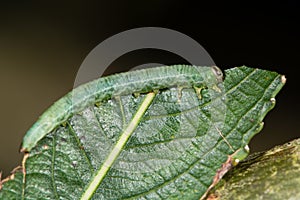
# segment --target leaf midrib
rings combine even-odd
[[[98,186],[102,181],[112,165],[118,156],[121,152],[123,148],[126,144],[128,140],[138,125],[142,117],[151,104],[153,99],[157,95],[153,92],[149,92],[146,96],[137,111],[133,117],[131,121],[121,135],[118,141],[109,155],[95,175],[91,180],[87,188],[84,192],[81,198],[81,200],[86,200],[91,198],[96,190],[97,190]]]

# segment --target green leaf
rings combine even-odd
[[[40,140],[36,140],[37,144],[24,156],[23,165],[24,172],[18,172],[13,176],[1,183],[0,199],[152,199],[196,199],[203,198],[207,193],[231,167],[247,156],[248,152],[247,145],[252,137],[262,129],[264,116],[274,107],[276,95],[285,83],[285,78],[277,73],[243,66],[225,71],[225,82],[212,82],[219,78],[203,70],[201,77],[205,78],[200,85],[175,86],[179,80],[171,79],[173,86],[157,90],[146,84],[148,90],[136,95],[132,88],[126,88],[127,94],[116,95],[100,102],[94,101],[95,105],[85,105],[82,111],[74,113],[48,133]],[[143,72],[151,77],[151,73],[147,70]],[[163,72],[162,77],[168,77]],[[191,68],[186,66],[179,69]],[[104,80],[112,80],[108,77]]]

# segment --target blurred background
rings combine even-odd
[[[244,65],[276,71],[287,76],[287,84],[277,97],[277,105],[265,119],[265,128],[250,142],[251,152],[265,150],[300,136],[298,125],[300,109],[299,82],[299,65],[300,45],[299,16],[300,4],[298,0],[274,1],[270,4],[260,4],[249,1],[245,3],[226,1],[222,3],[196,4],[190,2],[164,1],[152,0],[151,2],[137,1],[123,2],[125,1],[106,3],[85,1],[59,2],[52,1],[47,3],[39,1],[14,2],[0,3],[0,118],[0,170],[6,175],[15,167],[21,163],[22,154],[19,153],[19,148],[24,135],[40,114],[56,100],[72,89],[77,71],[84,59],[91,50],[105,39],[122,31],[134,28],[149,26],[170,28],[183,33],[194,39],[206,49],[217,65],[223,70],[237,66]],[[158,63],[171,64],[186,63],[183,59],[171,53],[160,50],[139,50],[126,54],[118,59],[106,70],[105,74],[126,71],[134,66],[146,63]]]

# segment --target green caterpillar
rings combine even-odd
[[[215,66],[211,67],[203,67],[183,65],[174,65],[145,69],[117,74],[101,78],[82,85],[67,94],[56,102],[40,116],[36,123],[30,128],[24,137],[21,149],[22,152],[29,152],[44,136],[52,131],[56,127],[64,122],[73,115],[81,111],[86,107],[102,101],[104,101],[116,96],[133,94],[134,93],[147,93],[156,90],[174,87],[211,87],[222,81],[223,77],[221,70]]]

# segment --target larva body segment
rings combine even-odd
[[[98,102],[104,101],[116,96],[133,94],[134,93],[146,93],[157,90],[174,87],[179,87],[183,88],[190,87],[212,87],[222,81],[222,73],[220,69],[214,66],[212,67],[202,67],[183,65],[174,65],[145,69],[117,74],[101,78],[82,85],[73,90],[53,104],[53,105],[42,114],[36,122],[28,131],[24,137],[21,150],[23,152],[28,152],[36,146],[37,142],[59,125],[64,122],[73,115],[81,111],[85,108]]]

